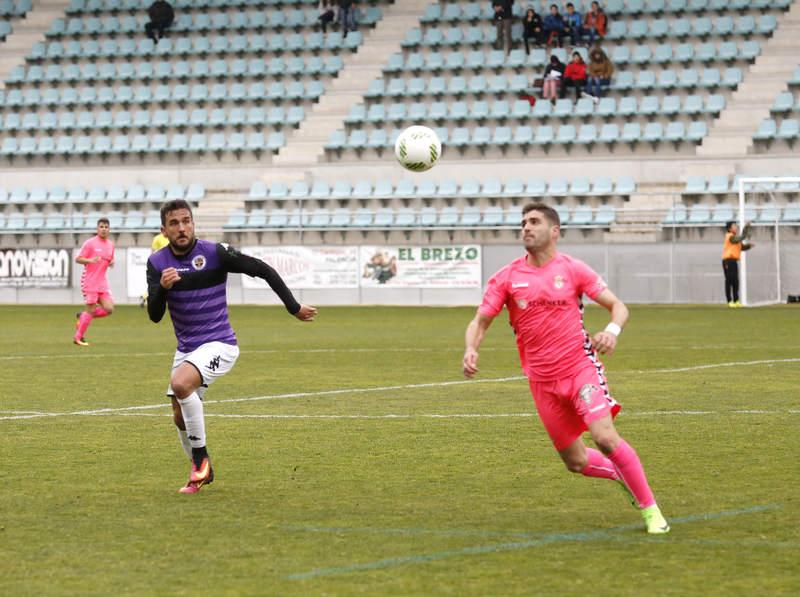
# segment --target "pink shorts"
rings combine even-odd
[[[101,291],[93,291],[83,290],[84,302],[86,305],[90,305],[97,304],[102,298],[113,302],[113,296],[109,290]]]
[[[530,386],[539,416],[555,447],[559,451],[567,448],[588,429],[589,424],[609,414],[614,417],[622,407],[610,396],[603,369],[589,365],[573,376],[557,380],[538,382],[530,380]]]

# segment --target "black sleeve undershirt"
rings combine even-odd
[[[149,318],[157,324],[162,319],[166,309],[166,290],[160,285],[160,274],[148,259],[147,268],[147,281],[148,289],[147,306]]]
[[[296,301],[292,293],[276,270],[264,262],[251,256],[245,255],[227,244],[219,243],[216,248],[218,257],[227,271],[233,273],[242,273],[265,280],[282,301],[289,313],[296,314],[302,306]]]

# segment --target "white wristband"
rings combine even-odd
[[[621,333],[622,329],[620,326],[615,323],[611,322],[606,327],[604,331],[612,334],[616,337],[617,336]]]

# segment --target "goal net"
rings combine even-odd
[[[769,305],[783,302],[786,289],[782,274],[781,261],[782,261],[781,228],[788,198],[795,196],[800,192],[800,177],[740,177],[738,181],[739,207],[737,217],[740,231],[746,222],[752,222],[750,240],[755,245],[751,250],[742,252],[740,264],[740,301],[747,306]]]

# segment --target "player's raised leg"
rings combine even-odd
[[[175,399],[181,411],[181,416],[191,448],[191,468],[189,481],[185,487],[181,489],[181,493],[196,493],[205,484],[209,483],[213,475],[209,456],[207,450],[203,408],[203,404],[197,392],[202,383],[202,378],[197,368],[189,362],[184,362],[176,368],[173,372],[170,384]]]

